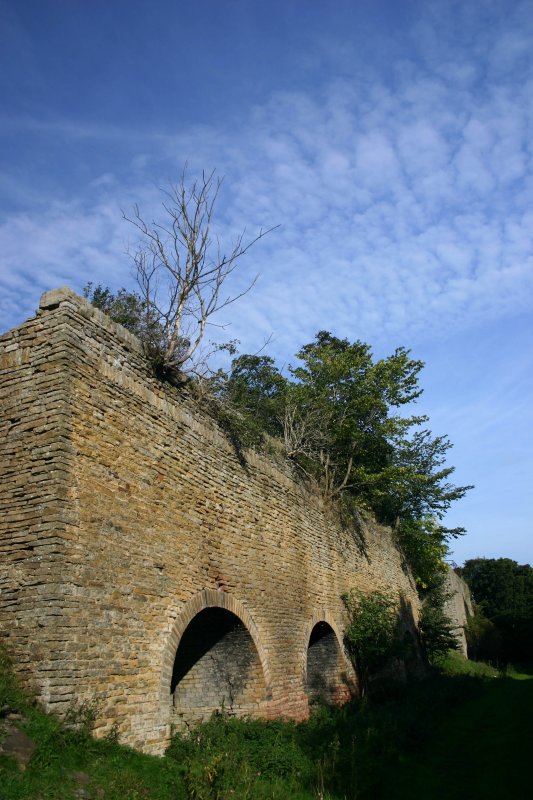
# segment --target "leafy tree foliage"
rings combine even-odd
[[[476,604],[482,606],[487,617],[493,618],[503,614],[511,614],[515,616],[525,616],[533,613],[533,568],[529,565],[519,565],[516,561],[506,558],[493,559],[477,558],[466,561],[463,568],[458,570],[469,586]]]
[[[381,514],[391,522],[398,522],[406,518],[422,519],[432,515],[441,519],[454,501],[461,499],[472,486],[456,487],[447,480],[454,473],[454,467],[444,467],[448,451],[452,446],[446,436],[433,436],[429,430],[417,430],[409,437],[403,437],[395,441],[392,463],[388,476],[387,490],[383,495],[381,503]],[[440,529],[448,535],[455,536],[463,532],[463,529],[448,530]]]
[[[109,316],[116,322],[124,327],[137,336],[142,336],[142,321],[145,310],[145,305],[140,295],[122,288],[114,293],[107,287],[100,285],[94,286],[91,281],[83,288],[83,296],[93,305]]]
[[[342,340],[325,331],[317,333],[315,341],[303,347],[297,355],[301,363],[290,371],[299,387],[299,403],[320,421],[321,431],[319,448],[306,447],[304,440],[301,453],[293,454],[304,458],[304,465],[322,484],[326,495],[333,496],[344,490],[348,490],[357,495],[361,502],[375,507],[386,488],[386,476],[393,461],[394,451],[393,440],[411,425],[421,421],[419,417],[404,418],[390,413],[391,409],[407,404],[420,395],[416,377],[423,364],[409,358],[408,351],[401,348],[388,358],[374,363],[369,346],[359,341],[351,344],[346,339]]]
[[[383,521],[398,527],[403,520],[418,519],[430,516],[442,517],[453,502],[463,496],[469,487],[457,487],[448,482],[454,467],[444,466],[447,453],[451,446],[446,437],[435,437],[427,430],[420,430],[420,426],[428,420],[424,415],[398,413],[413,402],[422,394],[417,379],[424,364],[411,358],[407,349],[399,348],[389,357],[375,361],[367,344],[340,339],[325,331],[320,331],[313,342],[304,346],[297,354],[300,363],[289,369],[291,377],[276,398],[276,424],[281,414],[287,453],[304,472],[318,482],[327,498],[348,491],[360,504],[372,509]],[[444,537],[461,533],[440,528]]]
[[[476,606],[476,617],[481,610],[482,618],[490,622],[491,626],[479,624],[476,629],[473,622],[467,632],[469,644],[485,657],[488,649],[493,651],[497,648],[495,642],[499,638],[499,658],[506,661],[518,660],[533,661],[533,568],[529,565],[520,565],[515,561],[507,558],[493,559],[478,558],[466,561],[463,568],[458,570],[470,587]],[[498,632],[499,637],[494,634],[493,627]],[[480,635],[485,630],[486,636]]]
[[[447,535],[447,530],[442,528],[433,518],[427,518],[417,519],[409,516],[401,522],[398,531],[398,540],[401,548],[412,570],[418,588],[423,591],[428,589],[438,574],[446,574],[448,568],[445,559],[448,554]]]
[[[90,281],[83,289],[83,296],[93,305],[109,316],[115,322],[121,325],[139,338],[143,347],[144,353],[155,375],[161,379],[177,382],[178,373],[173,369],[169,371],[165,365],[163,354],[165,347],[165,331],[158,319],[144,299],[136,292],[131,292],[122,287],[114,294],[108,287],[94,286]]]
[[[275,366],[273,359],[269,356],[251,355],[243,355],[233,360],[231,370],[228,376],[224,376],[220,388],[220,392],[227,401],[245,414],[258,430],[273,436],[281,436],[281,415],[288,384],[286,379]]]

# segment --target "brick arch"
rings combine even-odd
[[[329,625],[335,634],[341,655],[345,658],[345,653],[343,643],[343,637],[335,620],[328,610],[324,609],[319,609],[314,612],[312,617],[305,627],[303,641],[301,648],[301,660],[305,672],[307,659],[307,650],[312,631],[318,623],[323,622]]]
[[[316,626],[321,623],[327,625],[333,633],[337,650],[337,661],[338,673],[335,681],[335,685],[330,692],[332,702],[341,703],[345,702],[356,692],[357,684],[354,670],[346,655],[342,636],[334,617],[325,609],[320,609],[315,612],[305,628],[301,651],[301,660],[303,684],[307,692],[308,682],[308,659],[311,637]]]
[[[265,690],[265,700],[272,695],[272,683],[270,670],[265,650],[262,644],[258,630],[250,614],[241,601],[232,595],[217,590],[206,588],[192,597],[186,602],[174,624],[163,651],[159,697],[161,711],[164,720],[169,715],[169,697],[175,656],[181,639],[185,631],[194,618],[205,609],[214,608],[221,608],[235,615],[245,627],[253,642],[263,671]]]

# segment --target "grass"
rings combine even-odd
[[[0,708],[8,707],[22,715],[23,720],[16,723],[35,743],[36,747],[26,769],[22,771],[13,757],[0,754],[0,800],[68,800],[75,797],[102,798],[109,800],[140,800],[146,798],[159,798],[163,800],[188,800],[179,768],[168,760],[144,755],[110,741],[96,741],[90,735],[90,715],[87,708],[79,709],[77,730],[68,730],[52,715],[46,714],[17,686],[5,654],[0,651]],[[2,737],[2,723],[0,723],[0,737]]]
[[[531,796],[531,753],[533,709],[533,670],[523,671],[509,670],[503,674],[488,665],[465,662],[462,668],[463,674],[472,675],[482,682],[482,689],[439,720],[433,736],[419,752],[407,755],[384,785],[385,796],[399,800],[415,797],[421,792],[435,800],[461,799],[500,800],[505,797],[516,800]],[[459,662],[451,663],[449,658],[443,667],[451,679],[458,674]]]
[[[6,659],[0,655],[0,708],[7,706],[20,712],[23,719],[17,723],[37,745],[27,768],[23,772],[12,757],[0,756],[0,799],[5,800],[57,800],[81,797],[108,800],[311,800],[399,800],[423,795],[434,800],[520,798],[529,796],[530,731],[533,714],[533,675],[526,671],[502,673],[490,666],[467,661],[451,653],[428,680],[402,690],[392,687],[379,701],[354,703],[341,709],[317,708],[308,722],[299,725],[278,721],[239,720],[225,715],[215,716],[187,738],[175,737],[164,759],[147,756],[111,741],[96,741],[90,737],[91,708],[77,709],[77,729],[66,729],[52,715],[48,715],[18,689]]]

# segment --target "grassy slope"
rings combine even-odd
[[[68,731],[51,715],[44,714],[16,685],[4,655],[0,651],[0,707],[7,711],[6,706],[22,715],[22,720],[15,724],[27,733],[35,743],[36,748],[26,769],[22,771],[13,757],[0,754],[0,800],[59,800],[78,797],[101,798],[108,800],[136,800],[142,798],[157,798],[163,800],[179,800],[187,797],[178,765],[169,761],[143,755],[111,742],[93,740],[83,725],[79,731]],[[4,736],[2,729],[6,724],[5,719],[0,725],[0,737]]]
[[[80,797],[108,800],[193,800],[311,800],[318,797],[331,800],[398,800],[422,796],[436,800],[520,798],[529,796],[531,721],[533,717],[533,682],[526,674],[500,678],[492,668],[465,662],[458,657],[448,659],[439,675],[400,694],[392,693],[374,705],[362,703],[340,710],[321,710],[308,722],[299,726],[278,722],[246,722],[225,717],[214,718],[187,740],[175,739],[166,759],[148,757],[111,742],[91,740],[85,729],[66,731],[51,715],[45,715],[17,689],[4,659],[0,658],[0,709],[6,705],[21,712],[24,720],[15,722],[26,731],[37,745],[27,769],[22,772],[12,758],[0,756],[0,800],[51,800]]]

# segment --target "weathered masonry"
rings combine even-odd
[[[469,620],[474,614],[474,609],[469,588],[465,581],[456,574],[453,570],[449,570],[446,579],[445,589],[448,595],[444,608],[445,612],[457,627],[455,631],[458,638],[459,649],[466,658],[468,654],[466,636],[464,630]]]
[[[404,600],[406,631],[413,631],[419,613],[416,592],[386,529],[368,521],[360,531],[341,528],[327,509],[295,479],[285,461],[250,453],[240,460],[224,434],[189,401],[149,376],[137,340],[71,291],[63,288],[43,295],[37,315],[0,339],[2,480],[0,494],[0,629],[23,680],[35,687],[48,708],[61,712],[83,699],[98,700],[100,734],[117,723],[122,741],[151,752],[162,753],[173,723],[203,716],[222,705],[236,713],[304,718],[311,698],[319,694],[339,702],[355,689],[355,676],[344,654],[342,593],[352,588],[389,590]]]

